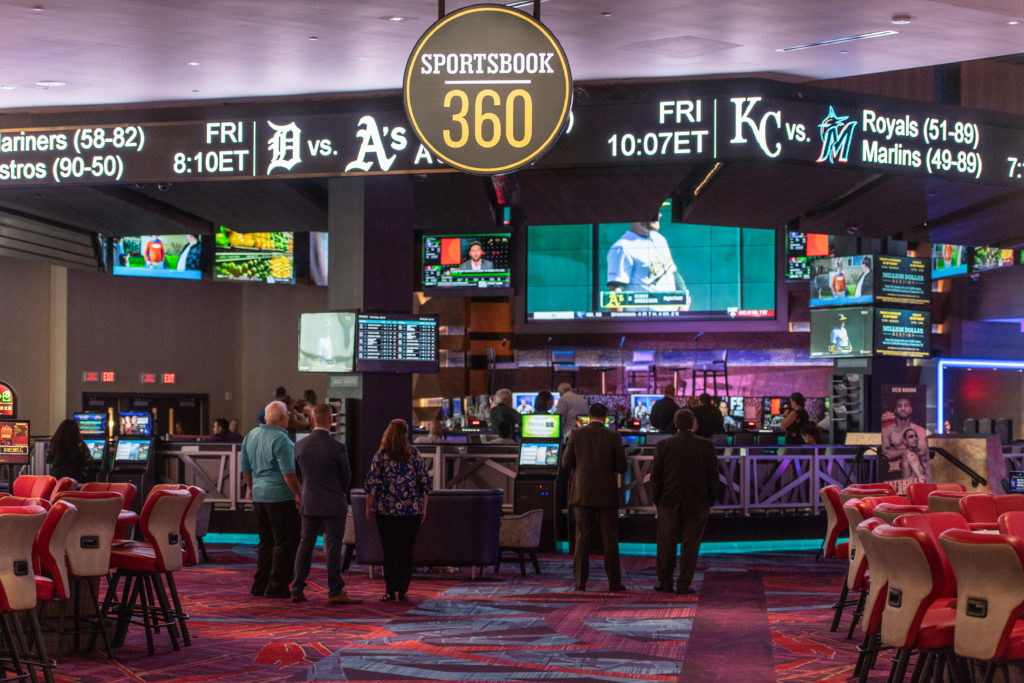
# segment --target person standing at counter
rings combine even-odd
[[[271,401],[264,410],[264,424],[259,425],[247,434],[242,443],[241,466],[242,477],[251,490],[253,503],[258,523],[259,543],[257,547],[257,566],[250,590],[251,594],[271,598],[291,598],[290,586],[301,527],[298,509],[301,504],[301,492],[295,470],[293,444],[286,430],[288,423],[288,409],[281,401]]]
[[[696,435],[693,431],[699,423],[690,409],[680,409],[673,419],[678,434],[657,443],[651,471],[650,480],[653,501],[657,508],[657,550],[656,569],[658,582],[653,589],[662,592],[672,592],[676,561],[676,544],[681,541],[680,556],[680,573],[675,582],[675,594],[690,594],[694,592],[691,586],[695,573],[699,549],[709,514],[719,491],[719,471],[713,443],[709,440]]]
[[[699,405],[691,410],[696,419],[696,424],[695,431],[700,437],[708,438],[716,434],[725,434],[725,429],[724,422],[720,410],[712,404],[711,396],[707,392],[703,392],[699,397]]]
[[[627,467],[622,439],[616,433],[604,426],[608,408],[597,402],[589,407],[590,420],[587,425],[571,432],[568,438],[563,456],[563,467],[571,473],[568,502],[574,516],[576,527],[574,565],[575,590],[585,591],[589,573],[589,556],[595,533],[600,532],[604,551],[605,570],[611,592],[624,591],[621,576],[618,543],[619,536],[618,523],[619,496],[617,475],[625,472]]]
[[[811,424],[809,415],[805,408],[806,398],[799,392],[793,392],[790,397],[790,407],[785,411],[779,428],[786,434],[786,444],[804,444],[803,431],[805,426]]]
[[[230,430],[230,424],[226,418],[219,418],[214,421],[213,433],[209,440],[213,442],[240,443],[243,441],[243,437],[239,434]]]
[[[564,382],[558,386],[559,398],[554,413],[561,416],[561,427],[563,434],[568,432],[576,426],[577,417],[588,413],[589,405],[586,399],[574,392],[570,383]]]
[[[381,443],[371,462],[364,486],[366,492],[365,513],[369,520],[376,520],[383,553],[383,569],[386,589],[381,601],[408,601],[407,593],[413,571],[413,550],[420,526],[426,514],[428,495],[432,488],[431,478],[419,453],[408,441],[408,426],[404,420],[396,419],[391,421],[383,435]]]
[[[501,388],[496,392],[495,397],[496,402],[490,411],[489,422],[490,430],[492,434],[499,434],[503,424],[507,424],[509,428],[509,434],[514,433],[515,428],[521,418],[519,412],[515,410],[512,404],[512,393],[510,389],[506,388]]]
[[[652,427],[663,433],[674,433],[673,417],[679,409],[679,405],[675,402],[674,398],[676,390],[674,385],[669,384],[664,387],[664,393],[663,397],[654,403],[652,407],[649,420]]]
[[[79,482],[84,482],[88,476],[88,472],[91,465],[91,456],[88,448],[81,437],[77,421],[69,418],[62,421],[51,438],[47,452],[46,460],[50,467],[50,474],[56,478],[69,477]]]

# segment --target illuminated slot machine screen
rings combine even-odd
[[[0,462],[11,464],[22,464],[27,463],[30,455],[30,423],[26,420],[1,419],[0,424]]]
[[[128,276],[198,280],[202,278],[204,241],[202,236],[197,234],[163,235],[150,234],[146,235],[111,238],[109,243],[112,254],[110,261],[112,274],[119,276]]]
[[[520,444],[520,451],[518,464],[522,467],[536,466],[553,467],[558,465],[559,444],[557,440],[548,442],[533,442]]]
[[[355,371],[359,372],[434,373],[439,372],[438,337],[438,317],[408,314],[372,313],[362,313],[357,316]]]
[[[115,464],[128,465],[136,465],[140,466],[144,465],[148,462],[152,445],[152,441],[148,439],[119,439],[117,443],[114,459]]]
[[[106,446],[106,440],[92,439],[82,439],[90,452],[90,457],[94,464],[101,464],[104,458]]]
[[[73,417],[78,426],[81,436],[85,439],[92,437],[104,437],[107,432],[108,415],[104,413],[76,413]]]
[[[122,436],[145,437],[151,437],[153,434],[153,417],[151,413],[145,412],[123,412],[119,414],[119,428],[118,433]]]
[[[421,285],[424,293],[430,296],[441,295],[505,296],[511,294],[511,233],[451,234],[423,234],[421,256],[422,260]]]

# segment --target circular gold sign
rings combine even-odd
[[[417,42],[407,63],[403,85],[403,101],[408,118],[422,143],[447,164],[466,172],[484,175],[507,174],[531,163],[549,149],[562,130],[571,108],[572,80],[567,60],[559,43],[546,27],[525,13],[500,5],[476,5],[450,13],[431,26]]]

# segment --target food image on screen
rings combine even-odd
[[[960,245],[936,243],[932,245],[932,271],[931,275],[933,279],[966,274],[968,270],[968,261],[967,257],[968,247]]]
[[[422,284],[424,291],[465,290],[484,290],[507,289],[511,287],[510,252],[510,233],[468,235],[424,235],[422,239]]]
[[[295,284],[294,266],[294,233],[288,232],[240,233],[222,226],[215,235],[214,279],[224,281],[248,281],[284,284]]]
[[[1013,249],[1004,249],[997,247],[973,247],[971,250],[971,261],[970,268],[971,272],[978,272],[1000,268],[1014,265],[1014,253]]]
[[[930,337],[931,333],[930,312],[878,308],[875,313],[874,334],[875,351],[878,355],[920,358],[930,356]]]
[[[122,276],[135,276],[201,280],[202,272],[201,267],[202,245],[201,236],[196,234],[183,234],[181,235],[145,235],[114,238],[110,240],[112,252],[112,274]]]
[[[607,224],[533,225],[527,227],[526,302],[526,322],[568,320],[704,320],[775,317],[775,289],[776,259],[774,230],[673,223],[668,202],[661,209],[658,221]]]
[[[416,372],[435,373],[439,370],[438,347],[438,318],[434,316],[391,314],[367,314],[357,315],[357,326],[355,370],[359,372]]]
[[[824,309],[810,309],[810,358],[865,357],[872,355],[873,326],[873,311],[871,307],[839,307]]]
[[[355,337],[355,324],[356,314],[348,312],[327,312],[323,313],[303,313],[300,317],[298,352],[298,371],[303,372],[351,372],[353,368]]]

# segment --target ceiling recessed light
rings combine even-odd
[[[43,12],[44,8],[40,5],[36,5],[31,9],[35,12]]]
[[[195,67],[200,66],[201,63],[197,61],[191,61],[186,64],[191,67]]]
[[[1021,22],[1018,20],[1009,20],[1007,23],[1008,25],[1013,26],[1019,25]]]
[[[402,22],[406,20],[406,17],[398,16],[388,16],[384,17],[381,17],[381,19],[392,22]]]
[[[604,11],[600,13],[602,17],[609,17],[611,16],[611,12],[608,11]]]
[[[10,85],[0,85],[0,90],[12,90],[16,89],[16,86]]]
[[[905,25],[910,24],[912,17],[908,14],[900,13],[898,14],[893,14],[891,18],[891,23],[895,25]]]
[[[807,44],[775,49],[779,52],[788,52],[806,49],[859,40],[888,36],[893,35],[897,35],[899,31],[889,30],[875,32],[833,39]]]
[[[54,80],[40,80],[35,82],[35,86],[42,88],[54,88],[63,87],[67,85],[66,81]]]

